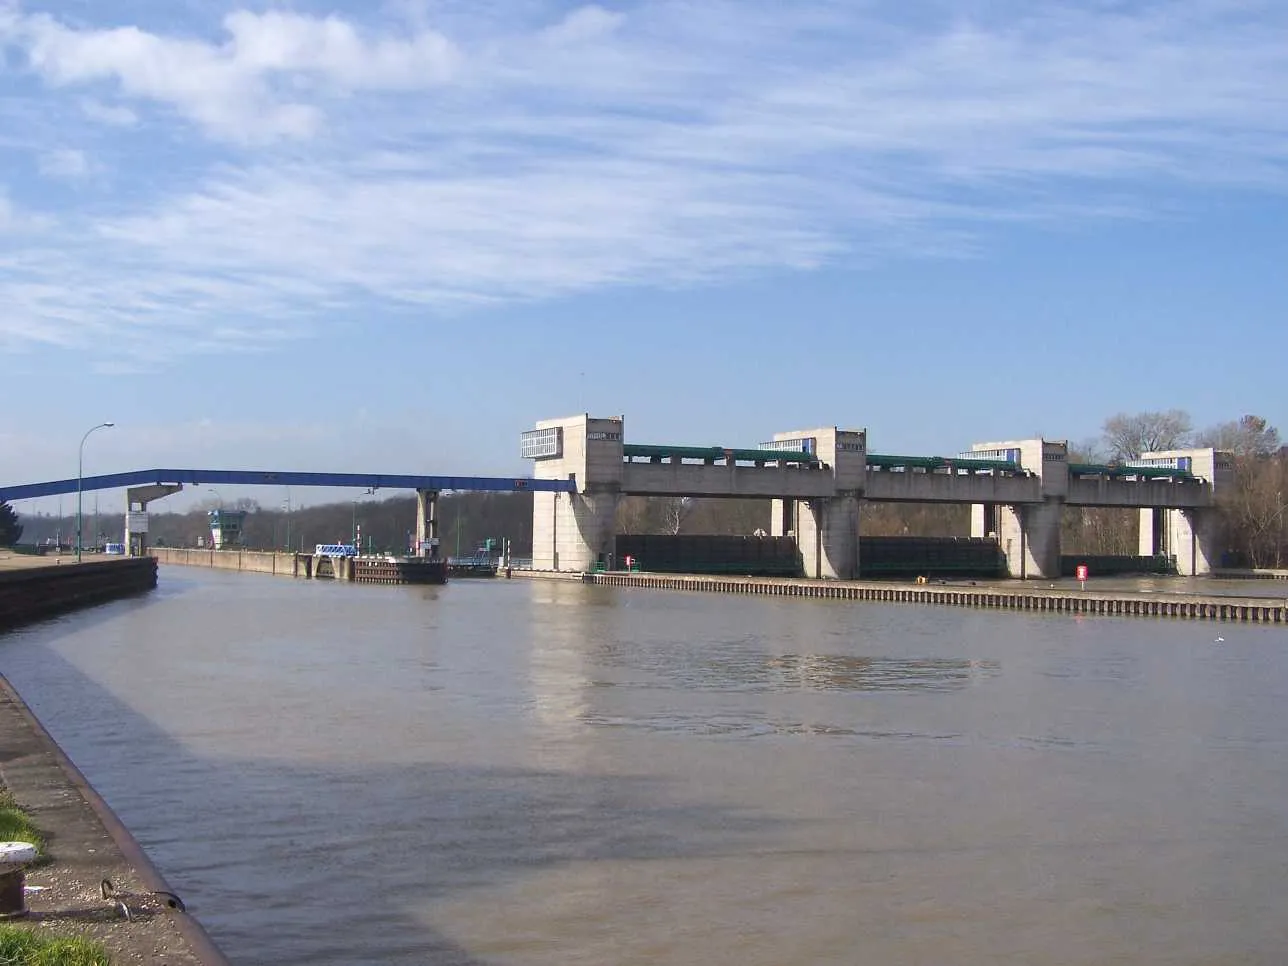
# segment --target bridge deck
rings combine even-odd
[[[1205,508],[1215,505],[1215,493],[1205,482],[1193,477],[1187,480],[1151,479],[1126,480],[1118,478],[1083,477],[1069,479],[1066,504],[1070,506],[1179,509]]]
[[[725,463],[710,465],[669,463],[628,463],[623,466],[621,493],[632,495],[764,498],[786,497],[793,498],[829,497],[835,493],[834,479],[829,472],[792,464],[757,467]]]
[[[1042,502],[1041,479],[1032,475],[950,472],[913,472],[879,471],[866,474],[864,498],[877,502],[905,502],[1013,505]]]
[[[79,482],[75,478],[48,482],[0,486],[0,502],[95,490],[114,489],[149,484],[207,484],[342,487],[347,488],[483,491],[502,492],[542,491],[549,492],[575,492],[575,483],[569,480],[548,480],[508,477],[445,476],[277,471],[176,469],[148,469],[112,474],[83,477]]]

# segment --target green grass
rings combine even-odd
[[[27,928],[15,925],[0,925],[0,966],[110,966],[110,960],[105,949],[100,944],[81,938],[49,938],[39,935]]]
[[[105,949],[98,943],[78,937],[60,937],[44,936],[20,925],[0,924],[0,966],[110,966],[110,960]],[[0,841],[21,841],[35,845],[41,859],[45,857],[45,845],[44,838],[26,813],[19,808],[8,790],[0,787]]]
[[[0,841],[14,841],[27,842],[37,847],[38,854],[43,856],[45,844],[43,837],[28,815],[17,806],[8,790],[0,788]],[[0,966],[9,966],[4,959],[0,956]]]

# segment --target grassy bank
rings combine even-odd
[[[43,937],[25,926],[4,924],[0,926],[0,964],[7,966],[110,966],[110,960],[104,948],[97,943],[80,938]]]
[[[0,841],[11,842],[26,842],[35,846],[39,856],[44,857],[45,843],[43,836],[27,814],[19,808],[8,790],[0,787]],[[0,957],[0,964],[6,964],[6,960]]]

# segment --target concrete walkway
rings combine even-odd
[[[4,678],[0,676],[0,780],[46,837],[49,860],[27,871],[27,916],[17,920],[46,935],[80,935],[103,943],[115,964],[160,964],[167,966],[227,966],[199,925],[185,913],[172,909],[166,898],[156,894],[160,876],[125,854],[142,851],[44,730]],[[103,880],[108,879],[131,914],[128,920],[119,905],[103,897]]]
[[[0,570],[35,568],[59,565],[73,564],[77,563],[75,553],[56,555],[39,555],[19,554],[4,550],[0,550]],[[94,560],[103,559],[102,555],[95,554],[83,555],[84,560]]]

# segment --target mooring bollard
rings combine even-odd
[[[26,914],[25,893],[25,872],[27,865],[35,861],[37,854],[35,846],[29,843],[12,841],[0,843],[0,918],[20,917]]]

